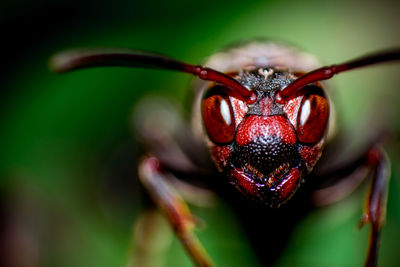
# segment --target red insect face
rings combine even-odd
[[[256,92],[258,97],[257,102],[249,105],[242,101],[224,94],[221,86],[216,85],[208,90],[202,102],[202,113],[205,129],[211,142],[209,142],[212,157],[218,169],[229,177],[231,182],[242,192],[252,198],[272,206],[278,206],[286,201],[294,194],[303,178],[304,174],[310,172],[320,157],[329,116],[329,105],[321,88],[315,85],[309,87],[309,91],[306,95],[295,98],[282,105],[275,102],[275,94],[297,77],[287,71],[279,71],[272,68],[262,68],[241,74],[236,77],[242,84]]]

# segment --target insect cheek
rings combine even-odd
[[[233,109],[228,96],[218,94],[214,94],[205,97],[202,102],[202,116],[205,128],[207,133],[210,140],[216,144],[226,144],[230,142],[234,139],[235,135],[235,119],[233,113]]]
[[[319,142],[319,143],[313,146],[303,146],[300,151],[301,158],[302,158],[306,166],[308,171],[311,172],[316,164],[320,158],[322,154],[322,142]]]
[[[297,124],[296,131],[299,141],[303,143],[310,144],[316,143],[321,140],[325,132],[327,125],[329,117],[329,107],[328,100],[324,96],[315,94],[311,94],[304,97],[301,104],[299,112],[297,118]]]
[[[232,152],[231,146],[229,145],[222,146],[220,145],[213,144],[211,147],[211,154],[214,161],[219,171],[223,171],[223,170],[226,166],[228,163],[229,158]]]

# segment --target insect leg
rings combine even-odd
[[[170,227],[164,217],[156,207],[154,206],[148,208],[143,212],[140,215],[133,226],[132,254],[130,256],[126,265],[128,267],[142,266],[143,267],[160,266],[164,265],[166,258],[169,246],[172,241],[173,234],[170,230]]]
[[[364,210],[360,225],[361,226],[367,223],[371,223],[372,228],[370,238],[368,257],[364,266],[376,266],[377,262],[380,237],[380,232],[385,220],[386,212],[388,186],[390,177],[390,163],[388,158],[383,149],[377,145],[373,145],[358,157],[347,165],[326,174],[332,177],[341,175],[346,178],[339,180],[337,184],[316,191],[313,196],[316,204],[320,206],[335,202],[343,198],[358,186],[364,179],[369,171],[372,176],[371,186]],[[326,193],[328,201],[323,197]],[[345,186],[350,186],[350,190]]]
[[[142,161],[139,167],[139,178],[149,193],[150,196],[159,209],[164,213],[167,219],[172,226],[178,237],[189,254],[198,266],[212,266],[214,265],[211,259],[194,233],[195,221],[188,207],[185,202],[166,177],[167,174],[163,172],[161,165],[158,159],[154,157],[148,157]]]
[[[377,265],[378,253],[380,237],[380,232],[385,220],[386,215],[387,197],[390,174],[390,163],[388,158],[382,149],[376,149],[370,152],[370,163],[373,167],[373,172],[371,188],[369,192],[369,195],[360,226],[362,226],[369,222],[372,226],[372,230],[370,238],[368,257],[365,265],[369,267]]]
[[[134,132],[137,138],[146,151],[156,157],[162,162],[163,166],[174,172],[207,175],[213,166],[209,159],[208,153],[202,141],[194,138],[188,124],[182,115],[183,111],[174,103],[164,98],[152,96],[142,100],[136,104],[133,114],[132,126],[134,127]]]

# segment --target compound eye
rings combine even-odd
[[[297,118],[297,136],[300,142],[305,143],[315,143],[321,140],[326,128],[329,116],[329,105],[328,101],[323,94],[322,90],[318,90],[322,93],[318,94],[311,94],[305,95],[302,101]]]
[[[219,91],[213,90],[214,94],[208,93],[202,101],[202,115],[205,128],[209,137],[211,141],[218,144],[231,142],[234,138],[235,134],[235,123],[234,119],[233,110],[228,96]]]

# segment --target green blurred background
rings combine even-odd
[[[2,57],[3,66],[0,84],[1,103],[0,160],[1,258],[14,260],[18,266],[126,266],[132,257],[132,228],[143,208],[142,194],[135,176],[135,166],[139,151],[131,130],[130,119],[132,107],[140,98],[150,94],[164,95],[181,103],[187,100],[189,77],[180,73],[116,68],[87,70],[63,75],[51,74],[47,68],[47,60],[55,52],[74,47],[99,46],[120,46],[156,51],[196,64],[223,46],[235,41],[261,37],[282,40],[296,45],[316,55],[325,63],[336,63],[373,51],[400,45],[400,5],[395,1],[293,1],[218,1],[206,0],[195,2],[179,0],[168,1],[150,0],[141,2],[124,0],[106,1],[73,1],[19,0],[2,3],[0,14]],[[277,266],[362,266],[367,244],[368,226],[360,231],[356,229],[366,191],[365,186],[346,200],[327,208],[315,211],[299,224]],[[340,127],[345,131],[352,147],[385,126],[400,131],[399,101],[400,65],[389,64],[343,74],[331,81]],[[193,211],[206,222],[199,235],[218,266],[259,266],[240,226],[226,203],[219,202],[215,207]],[[399,246],[400,242],[400,170],[399,143],[394,141],[388,147],[392,162],[392,178],[389,199],[387,224],[383,233],[380,266],[400,266]],[[159,256],[161,266],[190,266],[190,261],[166,228],[159,242],[167,244]]]

